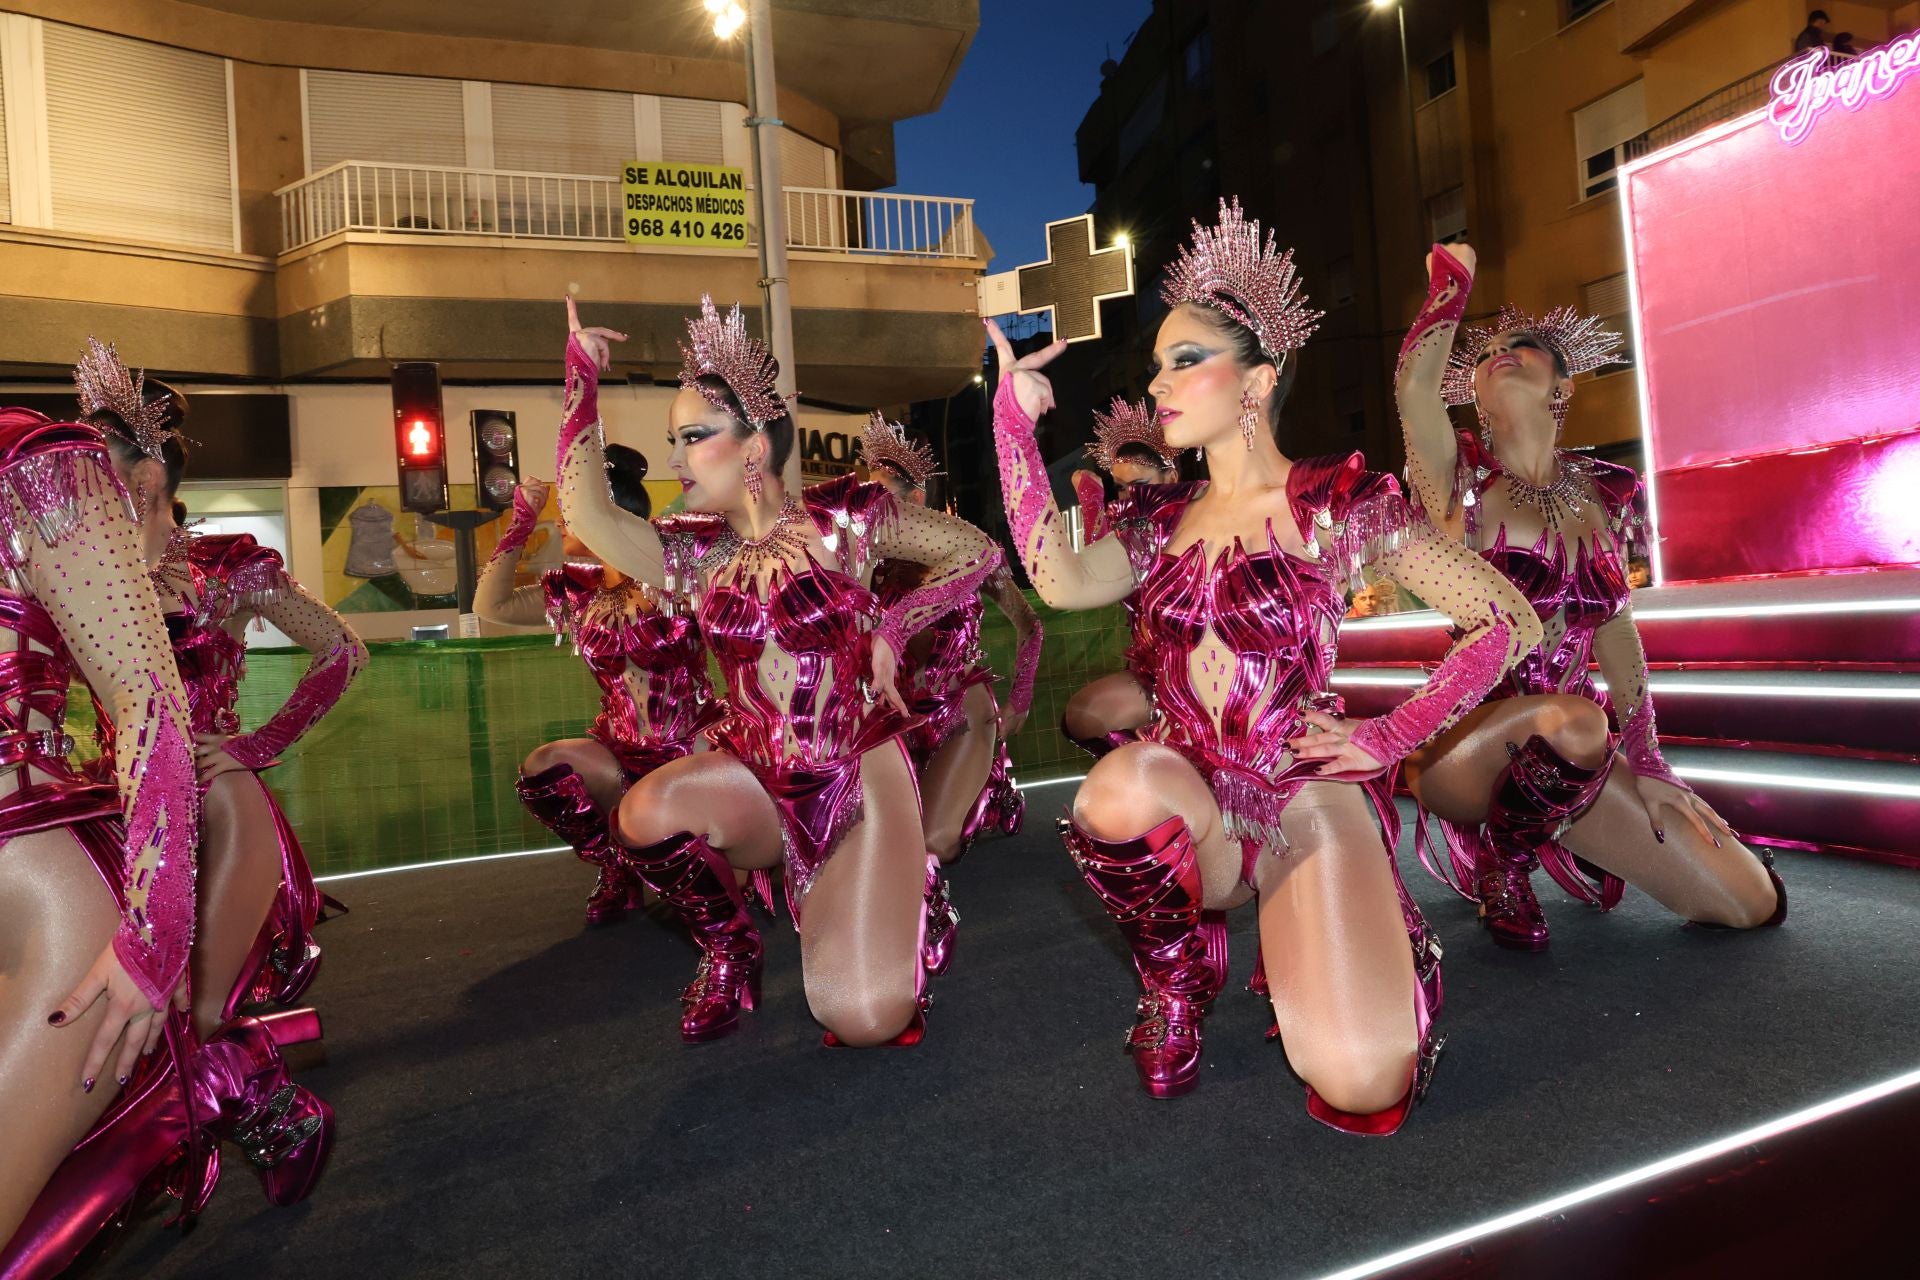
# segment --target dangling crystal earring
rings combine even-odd
[[[1491,453],[1493,449],[1489,418],[1485,411],[1476,404],[1476,413],[1478,418],[1480,438],[1487,451]]]
[[[1248,450],[1252,451],[1257,423],[1258,402],[1250,387],[1243,392],[1238,425]]]
[[[136,503],[138,510],[138,523],[144,524],[151,510],[151,493],[145,485],[138,487],[136,491]]]
[[[1556,422],[1556,442],[1563,432],[1569,408],[1568,398],[1557,389],[1552,393],[1550,409]]]
[[[763,490],[763,479],[757,461],[750,457],[745,461],[744,476],[745,487],[751,499],[757,502],[761,498]]]

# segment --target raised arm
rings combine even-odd
[[[547,624],[545,591],[539,584],[514,588],[513,581],[528,540],[539,519],[549,488],[544,481],[528,479],[516,488],[510,520],[476,586],[473,609],[478,616],[497,625],[527,628],[544,628]]]
[[[1016,583],[1009,569],[1003,563],[989,576],[983,590],[1007,618],[1014,628],[1017,644],[1015,667],[1007,702],[1003,710],[1003,730],[1008,737],[1016,733],[1024,722],[1030,709],[1044,635],[1044,630],[1037,615]]]
[[[570,333],[565,358],[565,408],[558,441],[556,471],[560,510],[569,529],[605,563],[627,576],[659,590],[666,584],[661,541],[651,523],[620,508],[614,501],[605,470],[605,440],[597,402],[599,372],[607,367],[609,342],[624,340],[624,336],[611,330],[580,327],[573,299],[567,298]]]
[[[124,892],[123,916],[110,949],[152,1009],[164,1009],[183,979],[195,928],[195,868],[199,810],[184,693],[157,601],[140,556],[137,529],[123,511],[124,494],[113,478],[104,453],[77,452],[19,463],[6,477],[0,500],[11,508],[6,526],[19,532],[0,558],[24,572],[28,587],[53,621],[58,636],[115,726],[115,766],[125,819],[125,853],[118,873]],[[97,963],[88,981],[62,1008],[61,1022],[73,1020],[104,991],[115,1002],[114,982]],[[114,1006],[90,1064],[89,1076],[135,1010]],[[156,1027],[143,1026],[127,1038],[134,1049],[158,1036]],[[14,560],[23,541],[27,550],[24,567]],[[124,1051],[119,1066],[131,1067]]]
[[[1065,348],[1061,342],[1016,361],[1010,345],[995,323],[986,322],[999,358],[1000,382],[994,403],[994,435],[1004,502],[1014,543],[1029,577],[1042,599],[1053,608],[1082,610],[1100,607],[1125,599],[1136,587],[1128,551],[1117,538],[1103,537],[1075,553],[1052,493],[1036,436],[1035,417],[1053,404],[1050,383],[1038,370]]]
[[[1457,440],[1442,394],[1442,384],[1457,329],[1466,309],[1475,259],[1473,250],[1463,245],[1451,250],[1436,243],[1428,259],[1430,277],[1427,298],[1403,342],[1396,371],[1395,386],[1413,500],[1435,526],[1457,538],[1464,534],[1463,515],[1456,507]]]
[[[873,541],[874,559],[895,559],[926,566],[928,570],[919,586],[907,592],[884,612],[875,636],[886,641],[896,655],[905,652],[906,643],[922,629],[975,594],[1003,561],[998,547],[984,533],[968,523],[914,503],[896,502],[891,517],[880,523]]]
[[[277,582],[271,589],[248,591],[243,599],[262,617],[311,654],[310,664],[280,710],[257,728],[224,741],[225,752],[250,769],[262,769],[287,750],[329,712],[370,659],[365,645],[336,612],[276,567]]]
[[[1535,612],[1522,593],[1487,562],[1454,539],[1442,535],[1423,522],[1414,523],[1411,540],[1375,561],[1380,572],[1445,614],[1454,622],[1461,634],[1423,686],[1392,712],[1362,722],[1351,734],[1351,743],[1380,764],[1390,766],[1459,720],[1482,701],[1515,662],[1541,642],[1542,630]]]

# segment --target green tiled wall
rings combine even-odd
[[[540,636],[421,644],[373,644],[371,663],[328,717],[267,777],[302,840],[316,874],[548,846],[554,839],[524,814],[512,786],[519,764],[534,745],[583,733],[597,709],[597,688],[569,647]],[[1058,722],[1067,698],[1090,678],[1118,669],[1126,640],[1120,609],[1062,615],[1038,605],[1047,633],[1031,717],[1011,746],[1015,773],[1024,782],[1085,771],[1087,758],[1059,735]],[[244,724],[257,725],[279,706],[309,659],[298,649],[253,650],[239,705]],[[986,640],[996,672],[1011,672],[1014,652],[1013,633],[996,609],[987,609]],[[85,698],[75,697],[72,732],[85,737]]]

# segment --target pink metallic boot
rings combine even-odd
[[[929,975],[937,977],[946,974],[952,960],[960,918],[951,901],[947,882],[938,856],[930,852],[927,856],[927,871],[925,887],[925,910],[926,916],[921,953],[923,965]]]
[[[191,1103],[176,1065],[178,1053],[191,1052],[191,1035],[184,1018],[173,1014],[167,1042],[142,1061],[131,1082],[58,1167],[0,1253],[0,1279],[37,1280],[66,1273],[104,1233],[123,1225],[141,1206],[171,1188],[184,1198],[179,1221],[188,1222],[204,1207],[215,1179],[206,1165],[209,1141],[199,1138]]]
[[[270,1028],[258,1019],[243,1017],[227,1023],[209,1037],[193,1060],[192,1071],[196,1105],[210,1134],[239,1146],[254,1166],[268,1201],[286,1207],[306,1198],[322,1174],[332,1146],[334,1125],[331,1107],[306,1088],[293,1083]]]
[[[685,831],[650,846],[622,850],[625,866],[676,911],[702,953],[695,977],[681,995],[685,1010],[680,1021],[681,1037],[690,1044],[721,1038],[737,1030],[741,1008],[752,1010],[758,998],[763,951],[760,936],[751,919],[731,865],[701,837]]]
[[[1109,842],[1091,836],[1067,818],[1060,821],[1068,852],[1127,940],[1143,988],[1136,1023],[1126,1039],[1144,1088],[1152,1096],[1163,1099],[1183,1095],[1196,1086],[1201,1055],[1201,1023],[1209,1005],[1225,983],[1225,971],[1202,920],[1202,889],[1196,855],[1185,821],[1176,815],[1135,839]]]
[[[1584,768],[1567,760],[1543,736],[1535,734],[1521,746],[1508,745],[1510,763],[1495,781],[1484,828],[1486,838],[1478,852],[1474,888],[1484,925],[1497,944],[1511,949],[1538,951],[1549,946],[1549,929],[1531,885],[1531,872],[1539,865],[1538,850],[1554,841],[1595,802],[1607,779],[1613,757],[1595,769]]]
[[[634,888],[615,851],[607,819],[593,802],[582,777],[569,765],[561,763],[539,773],[517,779],[516,787],[521,801],[531,814],[577,853],[581,859],[599,868],[598,879],[587,903],[586,918],[589,926],[619,922],[633,904]]]

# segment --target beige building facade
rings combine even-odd
[[[477,407],[516,413],[524,474],[551,469],[565,294],[575,294],[588,321],[628,332],[603,401],[610,434],[652,455],[659,476],[683,319],[703,293],[742,302],[757,326],[761,275],[754,248],[627,244],[621,229],[621,167],[639,159],[751,169],[741,45],[714,39],[699,0],[608,11],[479,0],[452,7],[434,0],[4,0],[0,33],[0,374],[19,395],[56,393],[88,333],[116,342],[126,359],[176,381],[202,402],[237,394],[285,397],[284,474],[204,475],[201,509],[247,510],[267,537],[277,490],[279,538],[303,582],[339,579],[329,593],[375,634],[397,634],[433,608],[444,573],[373,588],[343,575],[348,533],[340,506],[362,489],[357,512],[395,483],[388,367],[397,360],[440,363],[456,506],[473,475],[465,424]],[[862,411],[951,393],[978,369],[975,284],[989,255],[965,193],[893,195],[893,123],[938,108],[979,24],[974,0],[775,0],[773,22],[801,426],[819,454],[833,456]],[[394,511],[398,541],[436,560],[435,532]]]

